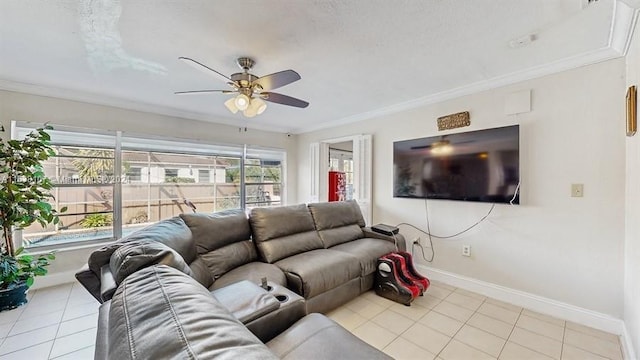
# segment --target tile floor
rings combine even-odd
[[[409,307],[395,303],[369,292],[327,314],[332,318],[360,338],[397,359],[436,359],[440,360],[461,359],[556,359],[561,360],[622,359],[620,343],[617,336],[531,311],[444,284],[434,282],[425,296],[419,298]],[[24,307],[0,313],[0,360],[11,359],[35,360],[42,359],[93,359],[96,331],[98,304],[78,283],[31,291],[29,303]]]
[[[622,352],[618,336],[538,313],[445,284],[433,282],[425,296],[417,298],[410,307],[395,303],[369,292],[331,312],[327,315],[368,343],[397,359],[433,359],[444,360],[461,359],[511,359],[515,360],[532,359],[582,360],[597,359],[622,359]]]
[[[78,359],[93,359],[99,303],[78,283],[70,284],[41,289],[29,292],[29,303],[25,306],[0,313],[0,360],[16,359],[27,360],[52,359],[61,360]]]

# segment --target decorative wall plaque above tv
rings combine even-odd
[[[437,119],[438,131],[453,129],[468,126],[470,125],[470,115],[468,111],[464,111],[466,112],[461,112],[440,117]]]
[[[467,201],[519,204],[519,196],[517,192],[519,182],[519,125],[504,127],[394,142],[394,174],[393,191],[394,197],[407,198],[460,200]]]

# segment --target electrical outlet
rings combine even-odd
[[[471,252],[470,245],[463,245],[462,250],[462,255],[465,256],[469,257],[471,256]]]

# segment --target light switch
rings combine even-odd
[[[571,196],[574,197],[583,197],[584,195],[584,185],[582,184],[571,184]]]

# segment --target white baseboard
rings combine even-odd
[[[64,284],[74,282],[76,281],[75,276],[75,271],[69,271],[65,272],[57,273],[53,274],[49,274],[45,276],[35,278],[34,285],[30,289],[32,290]]]
[[[430,279],[438,281],[467,290],[538,312],[618,335],[620,335],[625,353],[625,359],[636,359],[630,335],[626,330],[623,320],[604,314],[544,297],[518,290],[437,269],[417,264],[415,266]]]
[[[626,326],[624,326],[624,331],[622,336],[621,337],[622,348],[623,348],[625,359],[637,359],[632,340],[631,341],[631,336]]]

